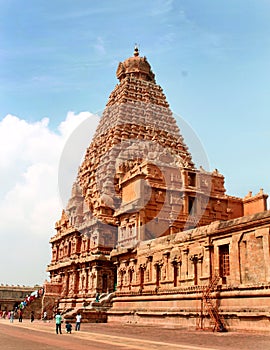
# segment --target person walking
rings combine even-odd
[[[10,323],[13,323],[14,319],[14,313],[13,309],[10,313]]]
[[[61,335],[62,333],[61,326],[62,320],[62,316],[61,316],[59,311],[58,310],[56,316],[55,314],[56,330],[56,334],[60,333]]]
[[[80,313],[79,312],[76,316],[76,320],[75,331],[79,331],[80,330],[81,318],[82,317]]]
[[[22,322],[22,310],[20,309],[18,310],[18,314],[19,318],[18,316],[19,322]]]
[[[34,321],[34,311],[31,311],[30,319],[31,323]]]
[[[48,312],[44,311],[43,316],[43,320],[46,321],[47,321],[47,313]]]

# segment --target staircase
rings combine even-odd
[[[70,322],[74,322],[76,314],[79,312],[82,316],[82,320],[83,322],[94,323],[106,323],[107,321],[107,312],[111,307],[111,301],[115,295],[115,293],[105,293],[100,296],[99,302],[94,299],[91,301],[89,305],[82,308],[78,308],[70,310],[67,310],[63,315],[65,319],[65,320],[69,320]]]
[[[38,296],[28,300],[26,305],[21,309],[22,311],[23,319],[30,319],[31,313],[35,314],[34,315],[34,319],[41,319],[42,301],[42,295],[38,295]],[[18,314],[15,316],[18,317]],[[18,307],[19,309],[19,306]]]
[[[211,320],[210,324],[214,325],[213,326],[213,331],[223,332],[227,331],[224,319],[219,313],[215,298],[213,296],[212,292],[215,291],[220,279],[220,276],[216,274],[212,279],[209,284],[203,291],[201,301],[201,313],[200,317],[199,322],[200,323],[198,328],[203,329],[204,329],[203,322],[205,316],[205,312],[209,314]]]

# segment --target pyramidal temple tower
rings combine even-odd
[[[267,196],[261,192],[255,197],[251,195],[243,199],[227,195],[224,186],[224,177],[217,170],[209,172],[195,166],[191,156],[161,87],[156,83],[155,76],[146,58],[139,55],[139,50],[135,46],[134,55],[119,64],[116,73],[119,82],[110,95],[94,136],[88,148],[73,185],[69,202],[56,226],[56,233],[50,240],[52,247],[52,260],[48,267],[51,280],[46,287],[46,299],[49,306],[53,303],[62,310],[83,308],[91,303],[97,293],[131,293],[156,292],[163,286],[168,289],[193,284],[206,283],[211,277],[212,265],[209,239],[201,236],[198,246],[191,255],[190,244],[175,249],[167,244],[173,236],[182,237],[177,241],[182,243],[192,236],[185,233],[195,228],[204,227],[218,220],[227,221],[257,212],[255,208],[265,209]],[[155,258],[150,246],[154,246],[163,241]],[[224,246],[220,254],[227,256],[229,248]],[[221,275],[226,281],[228,270],[223,269]],[[140,252],[144,252],[145,258],[139,263]]]
[[[154,203],[150,199],[159,196],[159,202],[164,205],[166,185],[175,188],[175,184],[183,186],[181,169],[190,170],[195,176],[195,169],[188,149],[184,142],[161,87],[156,84],[153,72],[146,58],[139,56],[138,48],[135,48],[134,55],[119,65],[116,73],[119,83],[112,92],[92,142],[87,150],[85,159],[81,166],[79,173],[79,183],[82,190],[82,194],[94,216],[98,219],[109,224],[122,227],[123,220],[130,219],[130,212],[133,212],[133,223],[129,220],[131,226],[135,225],[131,239],[143,239],[152,237],[151,232],[144,225],[156,218],[161,205]],[[169,202],[175,200],[170,197],[179,197],[176,193],[170,192],[162,220],[168,222],[168,214],[172,214]],[[153,186],[152,195],[148,198],[149,192]],[[149,205],[144,209],[145,203],[150,200]],[[180,225],[184,226],[185,218]],[[147,190],[145,180],[149,185]]]

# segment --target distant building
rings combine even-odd
[[[28,296],[30,297],[33,292],[33,291],[37,291],[43,288],[37,285],[33,287],[28,286],[24,286],[16,285],[18,286],[11,285],[5,284],[7,285],[1,284],[0,287],[0,311],[2,312],[6,311],[7,312],[14,310],[18,307],[21,302],[25,300]],[[37,309],[41,309],[41,303],[40,303]],[[25,311],[25,315],[29,313],[29,307],[26,314],[26,312]],[[37,304],[36,302],[35,305]]]
[[[224,186],[224,176],[216,170],[210,172],[195,166],[161,88],[155,81],[155,77],[146,58],[140,56],[136,47],[134,55],[118,65],[117,74],[119,82],[111,93],[98,127],[80,168],[68,204],[56,226],[56,234],[50,240],[52,247],[52,260],[48,267],[51,281],[45,285],[45,297],[47,304],[65,310],[91,309],[96,293],[105,294],[112,293],[107,313],[108,321],[152,322],[202,326],[215,322],[218,328],[221,323],[228,328],[248,328],[252,319],[259,328],[268,325],[270,276],[269,234],[270,212],[266,210],[267,195],[261,189],[258,194],[240,198],[227,195]]]

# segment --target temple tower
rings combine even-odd
[[[196,177],[198,172],[195,167],[190,154],[177,125],[161,87],[156,84],[155,77],[146,58],[139,56],[139,49],[135,46],[134,55],[123,62],[119,63],[116,74],[119,82],[111,94],[91,144],[87,150],[85,158],[79,170],[79,182],[82,189],[82,194],[94,216],[109,225],[118,226],[118,244],[134,245],[139,240],[143,240],[170,233],[173,226],[175,230],[184,228],[190,215],[190,222],[187,226],[194,225],[195,205],[195,190],[197,181]],[[210,191],[211,179],[205,186],[206,192]],[[193,188],[189,195],[185,189],[189,188],[188,181]],[[207,204],[207,198],[203,201]]]
[[[136,260],[136,248],[140,242],[174,234],[194,227],[206,225],[216,220],[226,220],[235,218],[243,215],[243,203],[242,199],[225,195],[224,178],[218,171],[208,172],[201,168],[196,168],[189,151],[184,141],[162,89],[155,81],[155,76],[146,58],[139,55],[139,49],[135,47],[134,55],[119,64],[116,74],[119,81],[110,96],[93,139],[86,151],[85,157],[79,169],[68,204],[56,226],[56,235],[51,238],[52,250],[52,260],[48,268],[52,280],[47,286],[53,295],[54,286],[59,298],[59,306],[63,309],[82,306],[92,300],[96,292],[109,293],[115,290],[121,283],[119,279],[117,247],[134,250],[132,260]],[[137,290],[140,283],[137,278]]]

